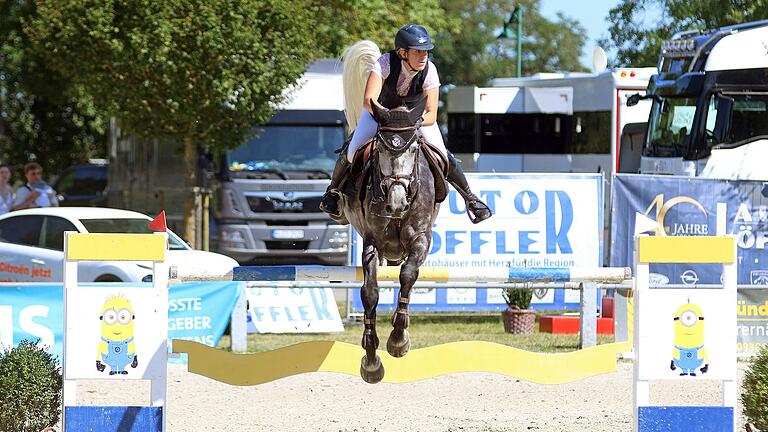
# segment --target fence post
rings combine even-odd
[[[597,284],[593,283],[580,283],[580,321],[579,348],[582,349],[595,346],[597,330],[596,315],[597,306],[596,302],[597,292]]]
[[[233,352],[247,352],[247,304],[245,283],[239,283],[239,292],[237,301],[231,315],[231,348]]]

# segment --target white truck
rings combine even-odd
[[[659,73],[650,78],[647,94],[634,96],[629,100],[630,105],[646,98],[653,101],[639,171],[645,174],[667,174],[738,180],[768,180],[768,170],[765,165],[768,155],[768,20],[704,31],[689,31],[678,33],[662,44],[658,67]]]

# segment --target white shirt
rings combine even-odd
[[[29,185],[25,184],[17,188],[14,199],[14,207],[21,205],[26,199],[29,194],[34,190],[40,191],[40,195],[36,198],[35,203],[37,207],[51,207],[59,205],[54,201],[56,193],[51,187],[46,184],[43,188],[31,188]]]
[[[419,71],[410,71],[404,61],[401,60],[401,70],[397,85],[397,92],[400,97],[407,95],[408,90],[414,77]],[[390,72],[390,54],[387,52],[379,57],[379,59],[373,64],[372,72],[380,76],[382,80],[386,80]],[[425,91],[441,86],[437,69],[433,63],[428,60],[428,70],[422,88]]]

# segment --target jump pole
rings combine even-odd
[[[505,283],[544,282],[602,283],[621,283],[632,278],[631,268],[608,268],[604,267],[586,268],[579,267],[559,268],[516,267],[420,267],[418,281],[445,282],[482,282]],[[226,273],[215,274],[206,269],[188,269],[183,273],[177,272],[170,277],[188,281],[210,281],[214,280],[231,281],[287,281],[362,282],[364,278],[363,268],[352,266],[239,266]],[[377,269],[377,277],[378,281],[399,281],[400,266],[384,266]]]

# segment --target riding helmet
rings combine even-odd
[[[416,24],[407,24],[398,31],[395,38],[395,49],[414,49],[428,51],[433,49],[434,45],[427,30],[423,26]]]

